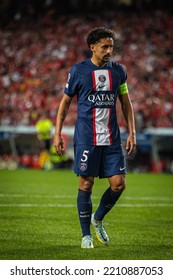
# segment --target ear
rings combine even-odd
[[[93,52],[95,52],[95,44],[91,44],[90,46],[90,50]]]

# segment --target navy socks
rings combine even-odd
[[[97,209],[95,213],[95,219],[100,221],[103,220],[104,216],[110,211],[115,204],[116,202],[119,198],[123,191],[122,190],[118,191],[112,191],[110,187],[104,192],[100,201],[100,204]]]
[[[80,188],[78,191],[77,203],[79,218],[82,230],[83,236],[89,235],[91,234],[90,229],[91,218],[92,210],[91,193],[91,192],[81,190]]]
[[[90,235],[91,233],[90,228],[92,209],[91,192],[85,191],[84,191],[80,189],[78,191],[77,203],[79,218],[82,230],[82,232],[83,236]],[[95,213],[95,219],[99,221],[103,220],[104,217],[112,208],[121,195],[123,191],[122,190],[118,191],[112,191],[110,187],[104,192],[104,193],[101,198],[100,203]]]

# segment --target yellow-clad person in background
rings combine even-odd
[[[37,137],[40,142],[41,153],[40,154],[39,159],[41,168],[49,170],[52,169],[52,166],[50,158],[50,149],[52,140],[52,136],[53,124],[51,120],[48,117],[45,111],[44,113],[42,113],[40,118],[36,124]]]

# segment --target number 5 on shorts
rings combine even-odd
[[[81,162],[86,162],[88,160],[88,156],[89,150],[84,150],[82,155]]]

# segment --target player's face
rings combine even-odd
[[[93,53],[92,58],[93,63],[97,65],[102,66],[108,62],[109,61],[112,54],[114,45],[113,40],[112,38],[103,38],[105,39],[101,39],[98,43],[91,45],[91,49],[92,53]]]

